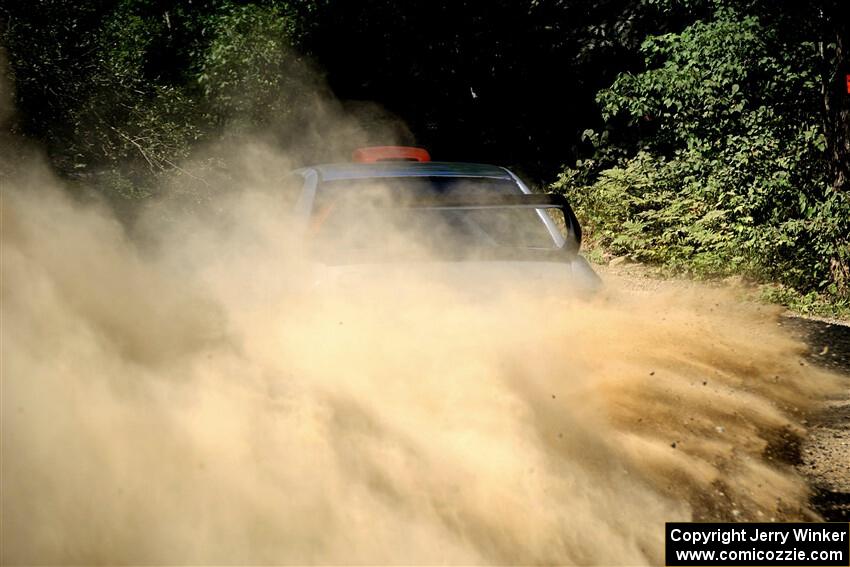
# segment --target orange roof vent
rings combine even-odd
[[[427,150],[422,148],[401,146],[375,146],[371,147],[365,147],[356,149],[353,153],[352,158],[355,163],[369,163],[389,161],[403,161],[426,162],[431,161],[431,157]]]

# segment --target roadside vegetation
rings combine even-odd
[[[824,14],[815,14],[815,22],[780,12],[747,13],[735,2],[715,2],[709,15],[678,32],[647,36],[641,46],[645,66],[640,71],[624,73],[596,96],[607,127],[582,134],[595,147],[591,156],[564,170],[553,187],[571,194],[589,227],[593,244],[617,255],[702,277],[742,276],[763,284],[764,297],[810,313],[834,315],[850,314],[850,198],[844,164],[829,161],[835,144],[847,144],[846,125],[843,139],[827,119],[830,102],[825,92],[833,80],[835,62],[826,57],[826,38],[815,42]]]
[[[140,204],[178,189],[192,202],[211,200],[236,172],[228,147],[257,138],[300,162],[346,159],[352,142],[424,144],[439,159],[494,162],[512,166],[536,185],[566,192],[577,206],[596,256],[613,254],[693,276],[712,278],[740,275],[762,286],[765,297],[803,311],[838,316],[850,314],[850,99],[844,80],[850,69],[848,19],[842,16],[843,0],[779,3],[768,0],[528,0],[443,0],[424,2],[301,0],[94,0],[9,0],[0,10],[0,36],[17,109],[10,130],[45,148],[51,165],[73,190],[94,188],[129,219]],[[9,153],[0,160],[0,175],[16,163]],[[355,122],[360,137],[335,134]]]

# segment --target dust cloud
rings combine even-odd
[[[23,177],[4,179],[2,194],[2,558],[3,564],[443,563],[662,564],[664,522],[694,519],[765,520],[814,519],[805,484],[791,469],[807,410],[834,387],[832,377],[801,362],[802,346],[781,332],[772,309],[741,303],[725,291],[706,289],[637,298],[610,288],[593,298],[527,291],[521,280],[502,286],[498,265],[454,282],[435,277],[427,262],[343,281],[329,280],[323,267],[306,259],[276,187],[238,191],[217,204],[223,212],[214,222],[200,215],[161,224],[155,206],[130,235],[105,206],[78,203],[35,164]]]

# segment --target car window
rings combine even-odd
[[[431,196],[472,196],[483,193],[502,192],[521,194],[521,190],[512,180],[469,178],[385,178],[376,180],[344,180],[325,182],[317,190],[310,231],[315,240],[337,248],[374,249],[400,243],[422,245],[434,250],[469,248],[534,248],[551,249],[558,247],[537,209],[511,207],[495,207],[483,209],[456,209],[406,208],[404,203],[413,199]]]
[[[506,179],[482,178],[438,177],[393,177],[362,179],[330,180],[321,183],[317,192],[317,204],[327,200],[333,200],[344,194],[356,194],[359,199],[366,200],[387,197],[397,200],[425,194],[444,195],[462,194],[467,195],[479,192],[505,192],[515,194],[523,193],[514,180]]]

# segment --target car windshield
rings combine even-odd
[[[414,201],[424,198],[462,197],[474,199],[475,195],[522,194],[519,186],[511,180],[476,178],[407,177],[359,180],[337,180],[324,182],[318,187],[309,230],[314,242],[326,254],[332,250],[335,254],[357,252],[384,253],[410,256],[416,253],[439,256],[454,255],[471,256],[485,250],[491,253],[495,250],[554,250],[561,245],[552,234],[558,231],[543,209],[508,206],[480,208],[435,208],[411,206]]]

